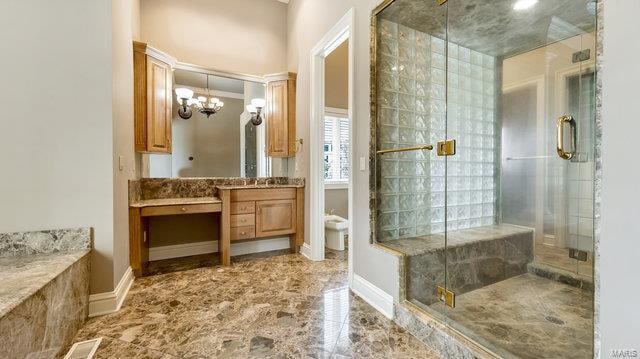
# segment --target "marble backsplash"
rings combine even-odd
[[[305,182],[305,178],[273,177],[252,178],[234,177],[227,178],[221,177],[204,177],[200,178],[144,178],[137,180],[129,181],[129,197],[130,203],[136,202],[141,200],[171,198],[209,197],[213,197],[217,196],[217,189],[221,186],[280,186],[285,185],[304,186]]]
[[[26,232],[0,233],[0,257],[9,257],[30,255],[47,254],[92,248],[93,232],[92,228],[73,228],[71,229],[47,230]]]

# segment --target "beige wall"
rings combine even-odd
[[[141,0],[141,38],[153,46],[169,53],[180,61],[231,72],[253,74],[264,74],[286,71],[286,5],[274,0],[219,0],[215,1],[205,0]]]
[[[3,110],[0,122],[0,161],[2,168],[0,179],[0,232],[4,232],[90,226],[95,228],[95,250],[92,256],[92,293],[113,290],[114,220],[114,149],[112,47],[112,3],[107,0],[73,0],[59,1],[35,0],[31,1],[1,1],[0,6],[0,66],[2,81],[0,88],[0,104]]]
[[[133,129],[133,69],[132,40],[137,21],[137,0],[112,0],[113,26],[112,52],[113,80],[113,171],[114,189],[113,209],[114,213],[113,254],[113,278],[114,286],[119,282],[129,265],[128,180],[136,178]],[[102,272],[100,267],[91,272],[97,281]]]
[[[377,4],[378,0],[291,0],[288,7],[287,20],[288,41],[287,46],[287,58],[288,70],[298,72],[297,87],[297,136],[305,139],[305,148],[309,143],[310,51],[327,31],[353,6],[355,17],[355,38],[350,39],[354,48],[355,63],[354,70],[355,77],[354,90],[354,116],[355,140],[353,145],[356,164],[359,157],[369,158],[369,53],[370,15],[372,10]],[[364,278],[396,298],[399,290],[398,258],[371,245],[369,241],[369,169],[365,171],[353,170],[354,181],[355,215],[350,219],[354,230],[354,273]],[[295,159],[295,176],[309,177],[309,151],[306,147]],[[309,233],[309,201],[305,201],[305,211],[307,215],[305,226],[306,233]],[[305,195],[309,198],[308,187]]]
[[[325,106],[330,107],[344,109],[348,109],[348,39],[330,53],[325,60]]]
[[[331,189],[325,189],[325,213],[330,213],[334,210],[334,214],[344,218],[348,218],[348,188],[333,188]]]

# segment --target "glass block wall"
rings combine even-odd
[[[378,95],[377,149],[385,149],[430,144],[448,138],[457,140],[457,155],[448,158],[448,174],[445,170],[445,158],[436,156],[435,151],[415,151],[378,155],[378,201],[377,238],[381,241],[444,232],[446,210],[449,230],[471,228],[495,223],[496,193],[495,166],[497,146],[494,110],[496,100],[494,58],[451,43],[447,46],[444,40],[386,20],[380,20],[378,28]],[[447,177],[448,204],[445,209],[445,177]]]

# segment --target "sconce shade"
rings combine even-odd
[[[187,88],[176,88],[175,91],[176,95],[178,98],[179,99],[191,99],[194,93],[193,91]]]
[[[257,110],[255,106],[250,104],[246,106],[247,111],[252,114],[256,114],[257,112]]]
[[[265,99],[261,98],[251,99],[251,105],[255,107],[256,108],[264,108],[264,107],[266,103]]]

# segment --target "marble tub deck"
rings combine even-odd
[[[95,357],[138,358],[206,358],[289,357],[342,358],[346,357],[375,358],[438,358],[431,349],[353,294],[348,289],[346,252],[330,251],[325,262],[311,262],[300,255],[281,252],[237,257],[231,267],[219,267],[210,255],[185,258],[178,260],[152,262],[149,269],[153,275],[136,280],[122,308],[119,312],[89,320],[76,336],[75,342],[101,336],[103,341]]]
[[[445,314],[453,321],[455,327],[475,338],[483,338],[483,344],[505,357],[532,358],[592,358],[593,308],[592,292],[530,274],[523,274],[461,295],[456,297],[456,307],[452,309],[445,307],[441,302],[431,306],[432,310]]]
[[[78,249],[73,251],[42,254],[29,256],[3,257],[0,258],[0,298],[0,318],[25,301],[26,299],[35,294],[53,280],[75,263],[85,256],[89,254],[90,249]]]

